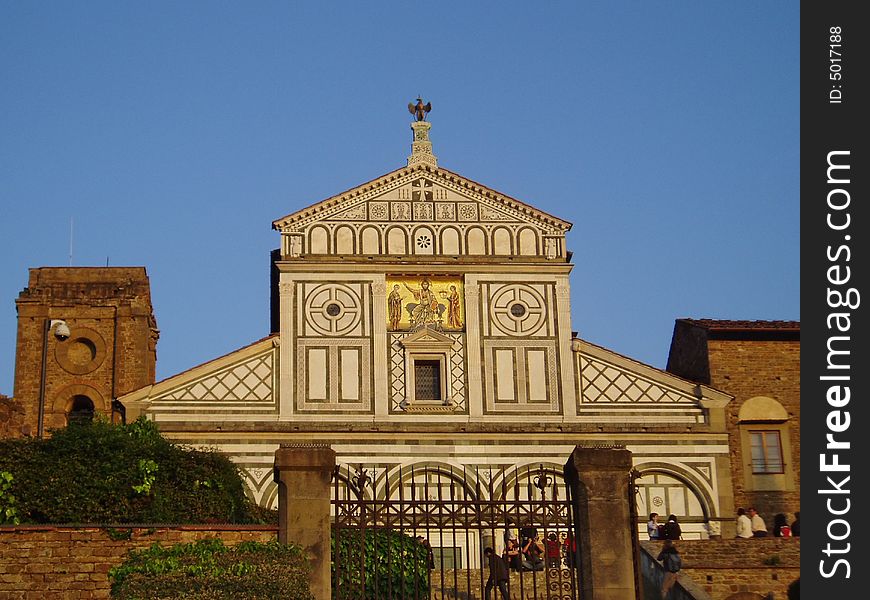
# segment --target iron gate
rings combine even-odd
[[[483,550],[489,546],[512,563],[509,587],[511,599],[573,600],[579,597],[576,563],[577,555],[570,498],[562,474],[557,467],[453,467],[442,465],[401,466],[397,465],[337,466],[333,478],[332,509],[333,598],[344,600],[381,599],[481,599],[489,573]],[[542,565],[534,560],[519,561],[505,554],[514,536],[520,546],[537,537],[543,544]],[[497,587],[490,597],[501,598]]]

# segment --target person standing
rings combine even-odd
[[[662,549],[656,559],[661,561],[665,571],[665,573],[662,584],[661,595],[663,600],[667,597],[671,589],[676,582],[678,573],[681,568],[681,558],[672,540],[666,539]]]
[[[754,507],[749,507],[748,512],[751,522],[752,533],[753,537],[766,537],[768,533],[765,522]]]
[[[658,514],[654,512],[650,514],[649,520],[647,524],[648,534],[650,540],[659,540],[659,533]]]
[[[545,541],[546,557],[547,568],[559,568],[561,564],[561,545],[555,532],[550,532]]]
[[[673,540],[677,540],[681,539],[681,528],[675,514],[670,514],[667,522],[664,526],[662,533],[664,539]]]
[[[752,537],[752,526],[749,518],[746,514],[745,508],[740,507],[737,512],[737,538],[746,539]]]
[[[388,297],[390,328],[391,331],[398,331],[402,314],[402,297],[399,285],[395,284],[391,292]]]
[[[486,583],[484,596],[486,600],[490,599],[491,591],[493,587],[498,587],[503,600],[509,600],[507,585],[509,580],[509,572],[505,561],[493,551],[492,547],[487,547],[484,552],[485,557],[487,558],[490,572],[489,578]]]
[[[450,285],[450,291],[447,295],[448,303],[448,327],[454,329],[461,329],[463,326],[462,320],[460,314],[461,301],[460,296],[455,285]]]

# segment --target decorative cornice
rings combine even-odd
[[[319,449],[325,449],[330,448],[330,445],[326,443],[311,443],[294,442],[290,443],[281,443],[280,448],[306,449],[310,449],[314,448]]]
[[[388,186],[405,183],[403,179],[421,173],[428,173],[437,178],[454,185],[456,190],[466,190],[479,195],[482,200],[493,202],[495,206],[516,215],[537,220],[563,233],[571,229],[572,224],[533,207],[521,201],[501,193],[446,169],[425,163],[419,163],[396,170],[346,191],[321,201],[308,207],[275,220],[272,224],[273,229],[289,233],[289,227],[311,218],[329,216],[350,207],[341,205],[350,200],[357,199],[361,200],[375,195]]]

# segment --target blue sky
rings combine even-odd
[[[675,317],[799,320],[799,3],[740,1],[723,2],[370,2],[0,2],[0,393],[12,394],[16,322],[14,299],[27,282],[28,267],[68,265],[72,218],[74,266],[146,266],[159,327],[158,378],[164,378],[265,336],[269,328],[269,251],[280,243],[270,221],[404,165],[411,146],[406,104],[420,94],[433,103],[431,139],[440,165],[574,223],[567,242],[573,253],[572,322],[583,338],[658,367],[664,367]]]

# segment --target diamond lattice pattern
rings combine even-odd
[[[218,402],[233,401],[258,402],[271,402],[273,397],[272,388],[272,378],[274,354],[271,350],[245,362],[232,365],[202,378],[183,387],[175,389],[160,397],[161,400],[188,401],[192,400]]]
[[[696,400],[693,396],[666,386],[637,374],[585,356],[581,356],[581,375],[583,395],[582,401],[590,403],[598,402],[649,403],[671,403],[696,404]]]

